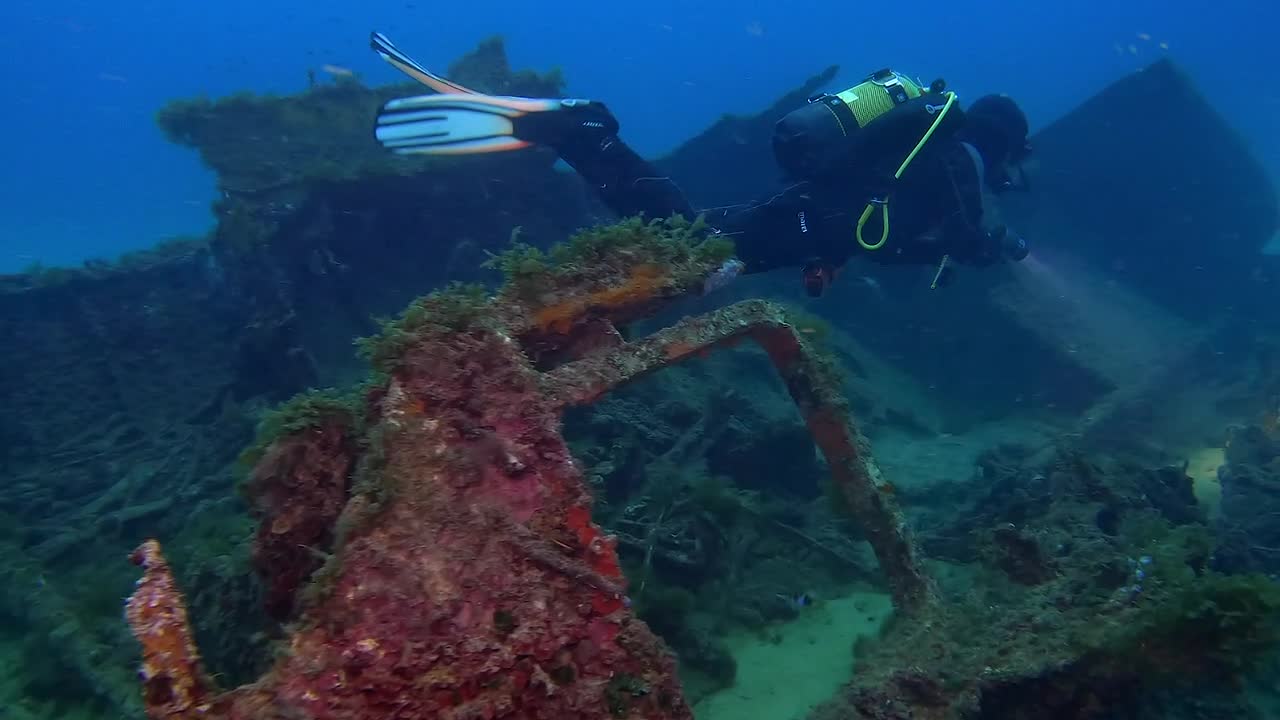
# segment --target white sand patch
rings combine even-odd
[[[1210,519],[1215,517],[1220,506],[1221,488],[1217,472],[1218,468],[1225,463],[1224,448],[1198,448],[1187,453],[1187,473],[1192,479],[1194,493]]]
[[[803,717],[816,705],[828,699],[852,677],[854,641],[861,636],[875,636],[892,612],[890,596],[878,593],[856,592],[848,596],[831,599],[805,609],[796,620],[772,627],[763,638],[760,633],[745,632],[727,637],[726,642],[737,663],[737,674],[734,686],[709,695],[694,706],[696,720],[796,720]]]
[[[1052,442],[1053,430],[1041,422],[1031,419],[1011,418],[1007,421],[991,422],[975,426],[963,434],[943,434],[929,438],[922,438],[891,430],[877,433],[871,437],[872,452],[886,478],[901,487],[916,487],[944,481],[965,481],[971,479],[976,470],[979,458],[985,452],[1003,444],[1019,445],[1030,448],[1037,448]]]

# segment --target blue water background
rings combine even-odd
[[[67,264],[147,246],[173,234],[202,234],[210,225],[214,181],[193,151],[169,145],[154,126],[153,114],[166,100],[202,94],[217,97],[241,90],[286,93],[306,88],[307,70],[327,63],[349,68],[375,84],[401,79],[367,49],[367,33],[378,28],[428,65],[442,69],[489,34],[504,34],[513,67],[563,68],[572,94],[606,100],[622,120],[624,137],[645,154],[662,153],[727,112],[753,112],[828,64],[841,64],[846,80],[887,64],[927,79],[944,75],[965,100],[993,90],[1012,93],[1023,103],[1035,127],[1051,121],[1107,83],[1168,53],[1187,69],[1274,174],[1280,166],[1280,89],[1270,76],[1280,64],[1280,51],[1274,41],[1280,5],[1253,0],[1179,1],[1132,0],[1068,2],[873,3],[820,0],[614,0],[610,2],[333,2],[162,2],[151,0],[103,3],[6,0],[0,10],[0,84],[6,97],[0,117],[0,272],[18,270],[32,263]],[[1161,108],[1152,107],[1152,123],[1161,121]]]

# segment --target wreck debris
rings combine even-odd
[[[333,428],[286,424],[263,461],[277,468],[258,472],[252,492],[260,502],[272,496],[271,477],[296,487],[328,489],[303,495],[300,502],[331,506],[333,478],[300,478],[307,473],[328,475],[349,461],[348,447],[361,450],[341,514],[333,522],[331,553],[298,604],[287,651],[259,682],[219,695],[213,702],[189,640],[182,603],[153,542],[138,550],[149,571],[132,603],[141,610],[133,629],[162,672],[154,676],[174,692],[147,692],[151,717],[187,717],[174,712],[197,707],[218,719],[300,714],[316,718],[690,718],[667,649],[631,612],[614,543],[592,520],[589,488],[559,432],[559,415],[567,405],[589,402],[610,388],[703,351],[749,337],[761,344],[778,366],[857,518],[863,522],[901,607],[913,608],[931,595],[893,501],[848,416],[833,376],[773,304],[749,301],[683,323],[643,340],[624,344],[614,325],[648,315],[669,299],[694,292],[728,255],[726,246],[690,242],[696,228],[678,220],[645,224],[637,220],[582,233],[548,257],[524,247],[501,260],[511,279],[497,296],[454,286],[421,299],[364,347],[380,378],[353,405],[367,411],[359,443],[336,442]],[[272,515],[284,536],[294,531],[301,516],[293,509]],[[276,541],[274,523],[257,538],[260,549]],[[269,582],[280,567],[260,564]],[[278,464],[282,452],[300,462]]]
[[[205,675],[194,641],[184,602],[169,566],[155,540],[148,540],[135,551],[130,560],[143,568],[143,574],[126,607],[126,617],[135,636],[141,644],[143,657],[141,675],[147,712],[151,717],[178,720],[202,717],[209,709],[211,682]]]
[[[687,319],[672,327],[608,353],[596,354],[547,374],[547,394],[563,405],[590,403],[618,385],[713,348],[749,339],[758,342],[771,357],[832,470],[834,481],[873,548],[899,608],[910,609],[927,600],[930,592],[891,490],[874,461],[864,438],[856,430],[838,389],[840,385],[830,369],[788,322],[786,312],[778,305],[762,301],[745,301],[704,316]]]
[[[1079,455],[1064,453],[1028,476],[1019,466],[996,470],[989,494],[974,499],[975,508],[954,507],[956,531],[944,530],[945,542],[981,556],[972,566],[1001,575],[1001,582],[973,582],[968,578],[938,578],[940,600],[908,622],[893,623],[876,641],[857,648],[853,677],[843,689],[811,714],[811,720],[909,720],[953,718],[1091,718],[1144,715],[1166,697],[1200,709],[1216,694],[1229,706],[1243,676],[1273,654],[1279,635],[1280,586],[1264,575],[1226,575],[1210,569],[1214,543],[1207,526],[1173,507],[1195,508],[1194,496],[1160,505],[1142,491],[1162,481],[1145,470],[1119,462],[1101,468]],[[1200,710],[1205,717],[1257,717],[1239,708]]]
[[[127,667],[113,662],[103,649],[111,643],[126,640],[123,626],[118,633],[97,632],[76,615],[77,602],[82,598],[65,594],[49,578],[53,576],[50,566],[42,563],[18,544],[7,539],[0,539],[0,552],[6,561],[0,569],[0,612],[13,627],[19,627],[31,635],[57,640],[41,648],[42,659],[57,663],[61,670],[55,678],[60,687],[81,686],[117,717],[137,717],[142,711],[141,698],[132,690],[133,676]],[[19,718],[24,717],[17,708],[5,708]],[[35,594],[28,594],[28,589],[35,589]]]
[[[270,617],[283,622],[291,615],[298,590],[322,564],[332,546],[334,525],[347,501],[348,483],[354,460],[349,417],[336,408],[327,408],[309,418],[315,424],[306,431],[273,443],[255,465],[246,490],[252,496],[262,517],[253,548],[253,564],[267,581],[265,608]]]

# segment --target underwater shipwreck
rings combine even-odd
[[[823,720],[1265,718],[1280,696],[1273,679],[1280,650],[1280,327],[1272,312],[1275,272],[1256,258],[1277,228],[1276,192],[1246,149],[1174,66],[1164,61],[1110,87],[1036,136],[1047,172],[1036,200],[1007,209],[1050,256],[1071,254],[1033,286],[1009,276],[968,277],[941,302],[909,272],[843,285],[823,302],[797,307],[794,283],[760,277],[703,297],[703,283],[733,251],[680,220],[612,219],[541,150],[459,161],[389,158],[365,135],[374,107],[399,91],[342,78],[294,97],[176,101],[157,118],[170,139],[197,149],[220,178],[216,230],[113,262],[0,278],[1,467],[6,473],[1,652],[5,717],[412,719],[730,717],[712,706],[718,694],[753,682],[727,637],[787,648],[788,625],[852,588],[886,606],[856,605],[869,631],[827,630],[844,658],[839,682],[785,715]],[[766,137],[778,115],[835,75],[830,68],[756,117],[727,117],[659,162],[705,205],[747,192],[723,181],[770,176]],[[489,93],[558,95],[561,79],[508,69],[500,41],[487,42],[448,73]],[[1103,121],[1109,126],[1106,169],[1088,166],[1078,146]],[[1217,238],[1213,255],[1184,263],[1170,237]],[[1177,107],[1154,133],[1141,109],[1154,95]],[[802,649],[775,661],[814,675],[821,658]],[[1199,179],[1227,172],[1253,192],[1230,194]],[[1165,150],[1196,136],[1197,162]],[[1036,429],[1019,435],[998,424],[1007,416]],[[1103,270],[1134,267],[1118,284]]]

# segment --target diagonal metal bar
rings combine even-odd
[[[841,391],[838,376],[827,357],[813,348],[789,323],[784,307],[765,301],[750,299],[705,315],[687,319],[647,337],[565,364],[543,375],[543,390],[559,407],[590,404],[614,388],[659,369],[718,348],[749,339],[758,343],[770,357],[831,469],[834,482],[872,546],[899,609],[914,610],[933,599],[931,586],[920,565],[901,512],[896,503],[892,485],[884,479],[865,439],[856,427]]]

